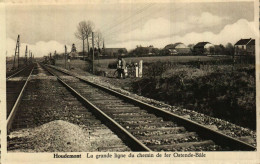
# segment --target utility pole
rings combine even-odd
[[[27,50],[28,48],[26,44],[25,57],[25,63],[27,66]]]
[[[32,59],[32,51],[30,56],[31,60],[31,64],[33,62]]]
[[[105,48],[104,37],[103,39],[103,52],[102,50],[103,54],[101,55],[105,55]]]
[[[28,56],[28,61],[31,62],[30,59],[30,53],[31,53],[29,49]]]
[[[17,43],[18,47],[18,60],[17,58],[18,62],[18,68],[19,66],[19,60],[20,46],[20,35],[18,35]]]
[[[92,53],[93,51],[92,56],[92,72],[94,75],[94,32],[92,32]]]
[[[18,66],[16,67],[19,67],[19,55],[20,41],[20,35],[18,35],[17,40],[15,52],[13,64],[13,68],[15,68],[15,65],[16,57],[18,57],[17,62],[18,62]]]
[[[65,60],[65,69],[67,69],[66,65],[67,61],[67,48],[65,44],[65,55],[64,53],[65,57],[64,56]]]

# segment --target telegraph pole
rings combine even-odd
[[[64,53],[65,57],[64,56],[65,60],[65,69],[68,69],[66,68],[67,58],[67,48],[65,44],[65,55]]]
[[[94,32],[92,32],[92,53],[93,51],[92,56],[92,72],[94,75]]]
[[[18,35],[17,43],[18,47],[18,60],[17,58],[18,64],[18,68],[19,66],[19,60],[20,46],[20,35]]]
[[[104,38],[103,40],[103,49],[102,53],[104,54],[101,55],[105,55],[105,47]]]
[[[14,69],[15,67],[16,56],[17,58],[18,56],[17,63],[18,61],[18,66],[16,67],[19,67],[19,54],[20,40],[20,35],[18,35],[17,40],[15,52],[13,66]]]
[[[25,63],[27,66],[27,48],[28,48],[26,44],[25,57]]]
[[[31,62],[30,59],[30,53],[31,53],[29,49],[28,57],[28,61]]]

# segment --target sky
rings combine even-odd
[[[12,4],[6,5],[6,34],[7,56],[11,56],[14,54],[17,35],[20,34],[21,50],[22,55],[25,51],[25,46],[28,45],[29,49],[34,53],[35,57],[43,56],[55,51],[62,53],[66,44],[70,51],[71,44],[75,43],[77,50],[82,52],[82,41],[77,39],[74,35],[77,29],[77,26],[80,21],[91,21],[95,24],[94,32],[101,31],[105,41],[105,47],[110,48],[119,48],[124,47],[130,50],[134,48],[138,45],[147,46],[152,45],[158,48],[162,48],[171,43],[182,42],[187,45],[196,43],[202,41],[208,41],[214,44],[221,44],[225,45],[229,42],[233,44],[241,38],[254,38],[257,30],[254,25],[254,2],[243,2],[218,2],[190,3],[122,3],[66,5],[14,5]]]

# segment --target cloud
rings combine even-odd
[[[249,22],[245,19],[241,19],[236,22],[235,23],[226,25],[218,34],[208,31],[200,33],[192,32],[186,34],[182,36],[178,35],[167,36],[165,37],[143,41],[135,40],[129,40],[124,42],[120,42],[113,44],[107,45],[107,47],[125,47],[128,49],[132,49],[136,47],[136,45],[140,45],[145,46],[154,45],[155,47],[162,48],[168,44],[178,42],[182,42],[186,44],[195,44],[202,41],[208,41],[214,44],[222,44],[224,45],[230,42],[230,43],[235,44],[239,39],[244,38],[255,38],[257,33],[258,28],[257,30],[255,27],[254,22]]]
[[[223,17],[223,18],[212,14],[208,12],[204,12],[199,16],[190,16],[188,19],[188,23],[192,25],[193,26],[205,27],[209,27],[216,26],[222,23],[223,20],[228,19],[227,17]]]
[[[186,24],[181,22],[173,23],[168,20],[164,18],[158,18],[154,19],[151,19],[146,22],[142,28],[139,28],[127,33],[121,34],[119,34],[116,40],[119,41],[138,40],[143,41],[158,38],[167,36],[181,32],[183,30],[187,30],[185,29],[189,28]]]
[[[24,56],[25,54],[26,45],[28,46],[28,50],[30,50],[33,54],[36,57],[40,57],[48,55],[50,53],[54,54],[55,49],[57,53],[64,53],[65,49],[64,47],[65,45],[53,40],[52,41],[44,42],[45,41],[40,41],[35,44],[33,44],[21,43],[20,48],[20,56]],[[9,38],[7,38],[6,43],[6,47],[7,55],[9,56],[13,56],[15,52],[16,43],[17,42]],[[72,47],[67,45],[67,51],[70,51],[71,48]]]
[[[117,41],[124,41],[135,40],[144,41],[173,35],[193,29],[198,28],[206,28],[216,26],[221,24],[223,20],[228,19],[227,17],[223,17],[223,18],[212,14],[208,12],[204,12],[200,14],[202,15],[196,16],[190,16],[185,20],[181,22],[171,22],[170,20],[163,18],[150,19],[140,28],[134,30],[127,33],[121,34],[119,34],[116,40]]]

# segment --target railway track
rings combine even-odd
[[[75,152],[84,151],[130,151],[130,148],[125,145],[114,133],[99,120],[79,101],[63,86],[58,82],[56,77],[53,76],[42,68],[39,64],[35,64],[34,68],[30,75],[30,79],[25,90],[24,94],[21,98],[19,106],[12,122],[9,122],[8,127],[9,136],[8,141],[8,151],[17,151],[21,150],[32,151],[42,151],[44,146],[44,151],[77,151]],[[75,127],[71,125],[78,125],[83,128],[87,135],[81,140],[87,142],[86,145],[92,145],[90,146],[85,146],[84,142],[74,143],[65,139],[71,137],[66,135],[58,136],[60,128],[64,127],[66,130],[68,126]],[[34,128],[38,130],[30,130],[30,135],[26,137],[18,137],[21,136],[26,136],[26,130]],[[49,134],[44,133],[43,130],[47,127]],[[68,145],[60,145],[61,142],[68,143]],[[77,138],[79,134],[75,134],[73,140]],[[21,130],[25,134],[19,135]],[[53,137],[49,137],[50,133],[53,133]],[[69,145],[75,145],[74,149]],[[57,132],[56,126],[58,126],[58,132]],[[49,139],[47,143],[45,138]],[[102,145],[98,144],[102,141]],[[40,143],[39,138],[42,138]],[[45,148],[47,144],[49,147]],[[67,130],[71,132],[72,130]],[[62,148],[63,146],[67,148]]]
[[[33,65],[30,65],[26,67],[17,72],[14,73],[10,75],[6,78],[6,87],[7,105],[7,117],[9,116],[13,108],[19,104],[19,102],[16,102],[19,96],[22,96],[22,89],[25,88],[30,75],[33,69]]]
[[[21,67],[15,70],[9,71],[7,71],[6,75],[6,79],[8,79],[18,74],[27,68],[29,66],[24,66],[22,67]]]
[[[91,111],[109,127],[134,151],[226,151],[237,150],[241,151],[256,150],[256,148],[248,144],[208,128],[197,123],[161,109],[150,105],[99,85],[90,82],[79,77],[73,76],[70,73],[51,67],[44,66],[44,68],[57,77],[60,82],[76,96],[82,103],[86,104]]]

